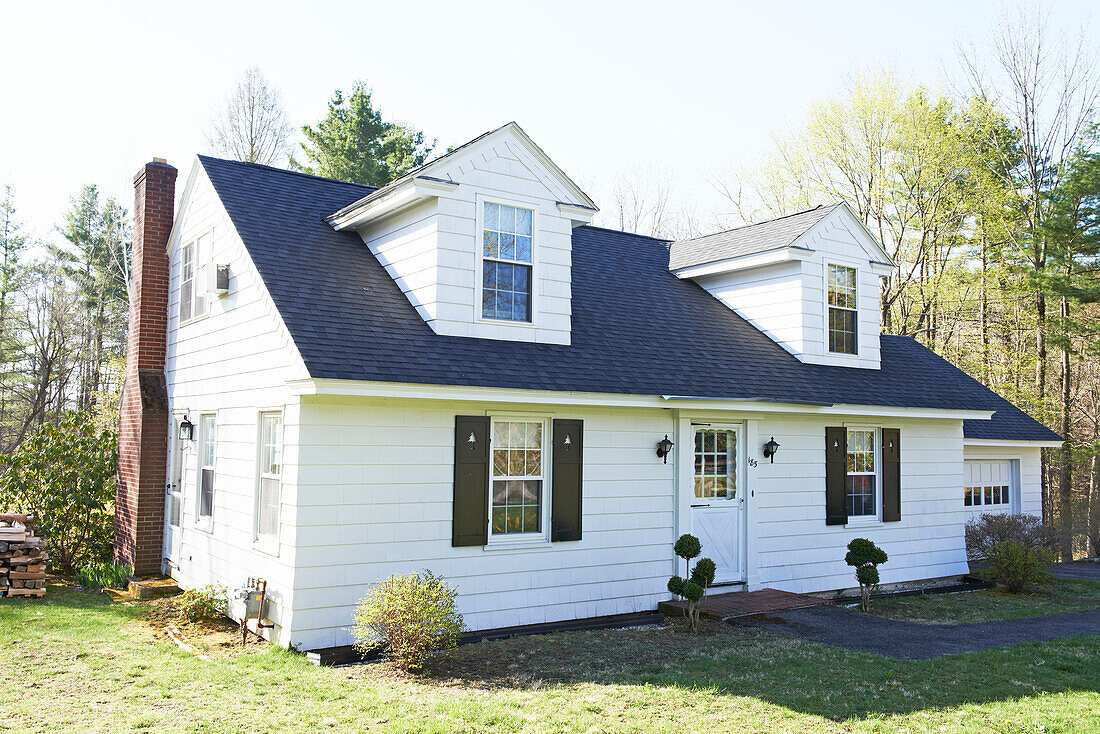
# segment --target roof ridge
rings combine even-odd
[[[833,204],[819,204],[813,207],[793,213],[783,215],[759,222],[753,223],[748,223],[725,230],[676,241],[678,243],[685,243],[708,238],[770,223],[797,216],[825,208],[835,208],[844,202],[838,202]]]
[[[315,180],[327,181],[374,191],[381,188],[349,181],[307,173],[300,171],[263,164],[226,158],[221,158],[201,153],[196,155],[201,161],[207,160],[268,170],[274,172],[302,177]]]
[[[634,237],[638,237],[653,240],[658,242],[667,243],[673,242],[674,240],[667,238],[656,237],[651,235],[646,235],[638,233],[590,224],[585,224],[578,228],[596,229],[612,233],[623,234]]]

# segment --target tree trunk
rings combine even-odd
[[[1088,533],[1091,546],[1091,557],[1100,559],[1100,454],[1094,454],[1092,458],[1092,469],[1090,473],[1089,492],[1089,502]]]
[[[990,349],[987,270],[988,266],[988,253],[986,239],[983,232],[981,243],[981,279],[980,284],[981,290],[980,294],[981,304],[980,325],[982,349],[981,361],[982,365],[982,381],[987,386],[991,386]]]
[[[1073,461],[1070,437],[1071,427],[1071,355],[1069,343],[1062,344],[1061,352],[1061,432],[1064,442],[1061,448],[1061,463],[1059,479],[1059,514],[1061,521],[1062,537],[1061,550],[1063,561],[1073,561],[1073,544],[1074,516],[1072,484],[1073,480]],[[1061,299],[1061,316],[1063,325],[1068,324],[1069,314],[1068,299],[1064,295]]]

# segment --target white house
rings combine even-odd
[[[1040,511],[1040,447],[1060,445],[1059,437],[910,338],[879,335],[878,292],[895,265],[848,206],[837,204],[705,237],[672,243],[588,225],[597,207],[514,122],[496,129],[378,190],[257,165],[198,157],[173,218],[175,168],[156,160],[138,173],[130,369],[123,402],[116,553],[139,571],[166,571],[186,585],[219,583],[233,589],[258,576],[269,580],[273,640],[304,649],[346,644],[353,607],[371,584],[394,573],[430,568],[458,586],[460,610],[473,630],[652,610],[667,594],[675,537],[694,532],[730,589],[829,590],[853,585],[843,548],[854,536],[870,537],[891,555],[881,574],[886,583],[953,576],[967,572],[962,526],[975,511]],[[193,424],[193,439],[180,440],[183,423]]]

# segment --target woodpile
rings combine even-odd
[[[32,515],[14,514],[0,514],[0,597],[42,597],[45,593],[48,554],[45,541],[38,533]]]

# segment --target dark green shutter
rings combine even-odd
[[[842,427],[827,427],[825,432],[826,444],[825,469],[826,479],[826,525],[841,525],[847,522],[845,482],[846,478],[846,430]]]
[[[581,420],[562,420],[554,419],[552,430],[552,487],[551,542],[581,540],[582,520],[583,425]]]
[[[490,419],[486,416],[455,416],[455,443],[452,533],[452,546],[483,546],[487,543],[488,521],[489,445],[489,433]]]
[[[883,522],[901,521],[900,502],[900,430],[895,428],[882,428],[882,483],[883,495],[882,504]]]

